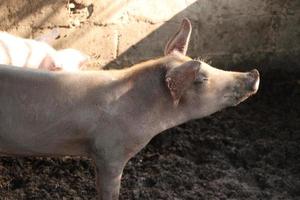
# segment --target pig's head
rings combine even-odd
[[[174,55],[174,61],[168,63],[166,77],[165,76],[166,83],[174,102],[174,106],[179,107],[183,107],[189,111],[195,117],[202,117],[213,113],[226,107],[235,106],[257,92],[259,85],[259,72],[255,69],[249,72],[242,73],[238,72],[225,71],[217,69],[202,61],[194,60],[186,56],[185,56],[187,49],[192,28],[189,19],[184,19],[178,32],[170,39],[165,48],[165,55]]]
[[[50,55],[45,56],[45,57],[40,64],[38,68],[41,69],[52,71],[62,71],[60,70],[69,71],[76,71],[80,69],[89,59],[89,56],[86,55],[75,49],[74,49],[68,48],[70,49],[64,49],[56,51]],[[54,42],[54,40],[60,36],[60,32],[58,28],[54,28],[49,32],[37,38],[34,39],[37,41],[42,42],[47,44],[50,45]]]
[[[89,56],[86,55],[75,49],[61,49],[63,50],[58,50],[54,56],[53,55],[54,61],[54,62],[57,68],[60,68],[65,71],[75,71],[80,70],[81,67],[89,60]]]
[[[63,49],[56,51],[53,55],[49,55],[44,58],[39,67],[41,69],[45,69],[51,71],[62,71],[60,70],[67,71],[76,71],[81,69],[83,65],[87,63],[89,60],[89,56],[86,55],[75,49]]]

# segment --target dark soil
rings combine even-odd
[[[168,200],[201,200],[240,199],[255,200],[259,199],[286,200],[300,199],[300,83],[296,81],[278,82],[261,89],[258,95],[251,98],[237,107],[230,108],[203,119],[192,121],[167,131],[154,138],[148,146],[140,153],[129,161],[125,169],[122,181],[121,199],[151,200],[155,199]],[[2,157],[0,161],[0,193],[1,199],[9,200],[22,199],[95,199],[94,170],[91,160],[65,157],[61,159],[39,158],[16,158]]]

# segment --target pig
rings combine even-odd
[[[24,67],[47,70],[52,71],[77,71],[89,60],[89,56],[86,55],[75,49],[68,49],[56,50],[46,42],[52,40],[51,35],[46,35],[41,37],[36,40],[28,39],[24,39],[10,34],[5,32],[0,32],[0,64],[13,65],[13,66]]]
[[[46,71],[2,65],[0,71],[0,153],[8,155],[37,156],[83,156],[90,157],[95,163],[97,194],[99,200],[117,200],[119,196],[120,183],[123,169],[129,159],[137,153],[156,135],[165,130],[194,119],[198,119],[209,115],[227,107],[235,106],[257,92],[259,85],[259,72],[255,69],[248,72],[238,72],[224,71],[213,67],[203,61],[195,60],[185,55],[188,45],[192,27],[189,19],[184,19],[179,30],[166,45],[165,56],[137,64],[129,68],[117,70],[82,71],[53,73]]]

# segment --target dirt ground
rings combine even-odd
[[[259,93],[237,107],[227,109],[208,117],[190,122],[169,130],[153,139],[142,152],[130,160],[125,169],[122,181],[121,199],[148,200],[152,199],[171,200],[201,200],[240,199],[255,200],[259,199],[286,200],[300,199],[300,85],[299,80],[281,81],[274,80],[267,85],[263,83]],[[9,200],[22,199],[42,199],[46,200],[55,199],[95,199],[94,170],[91,160],[69,157],[57,159],[43,158],[19,158],[1,157],[0,162],[0,193],[1,199]]]

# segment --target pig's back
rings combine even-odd
[[[52,55],[55,50],[47,44],[42,42],[34,41],[36,40],[25,39],[18,37],[12,35],[5,32],[0,32],[0,64],[15,65],[13,66],[24,67],[37,68],[42,61],[46,55]]]

